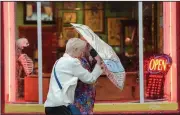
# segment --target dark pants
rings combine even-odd
[[[71,115],[71,113],[67,107],[65,106],[60,106],[56,107],[45,107],[45,111],[46,115]]]

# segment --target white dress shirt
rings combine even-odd
[[[74,102],[75,89],[77,85],[78,79],[85,83],[86,83],[90,84],[95,82],[97,79],[102,73],[102,71],[100,65],[96,64],[95,68],[94,69],[91,73],[87,70],[82,67],[81,63],[77,58],[73,58],[67,54],[65,53],[58,61],[55,67],[57,77],[62,86],[62,89],[60,89],[55,78],[53,71],[52,70],[50,81],[49,89],[47,97],[47,99],[45,102],[44,106],[47,107],[54,107],[63,105],[67,106],[69,104]],[[54,70],[54,67],[53,68]]]

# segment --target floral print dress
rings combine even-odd
[[[82,115],[91,115],[93,114],[93,110],[95,99],[95,95],[96,95],[95,91],[95,87],[94,84],[86,84],[80,81],[78,81],[78,82],[75,93],[75,98],[74,103],[80,110]],[[82,66],[89,71],[91,71],[91,68],[87,60],[85,59],[87,58],[82,58],[81,61]]]

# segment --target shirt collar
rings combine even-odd
[[[63,57],[71,57],[69,54],[65,53],[64,52]]]

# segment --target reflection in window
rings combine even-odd
[[[138,21],[138,10],[137,2],[133,3],[127,2],[105,2],[104,9],[103,10],[105,14],[104,21],[106,21],[104,28],[104,33],[97,33],[100,37],[110,45],[111,45],[119,57],[127,73],[126,81],[124,89],[122,92],[114,87],[109,80],[104,77],[100,77],[96,89],[96,101],[106,101],[135,102],[139,102],[139,80],[138,76],[139,68],[139,60]],[[24,4],[18,1],[17,6],[16,27],[18,30],[17,34],[18,38],[24,35],[28,40],[31,46],[25,47],[22,51],[26,53],[28,57],[33,60],[33,64],[34,66],[33,71],[31,76],[24,77],[28,75],[26,74],[22,64],[19,61],[17,55],[17,74],[16,76],[18,84],[17,89],[17,98],[27,102],[38,102],[38,70],[37,37],[37,25],[27,25],[23,23],[23,19],[22,15],[23,9],[21,6]],[[72,31],[70,27],[63,24],[63,21],[60,21],[58,26],[62,28],[57,31],[56,28],[57,25],[50,25],[46,26],[42,25],[42,31],[43,63],[43,100],[46,100],[46,95],[48,90],[50,74],[51,74],[52,67],[56,59],[62,56],[65,50],[65,41],[69,32],[71,38]],[[162,46],[163,42],[162,13],[162,6],[161,2],[144,2],[143,21],[143,25],[144,59],[146,59],[151,56],[157,53],[161,53],[163,51]],[[83,9],[83,2],[78,2],[77,7],[83,10],[76,10],[78,11],[70,10],[77,13],[76,18],[76,23],[83,23],[84,18]],[[58,9],[58,18],[63,18],[63,14],[64,10],[62,9],[63,5],[63,2],[53,2]],[[59,43],[60,45],[56,47],[57,39],[64,44]],[[27,81],[26,87],[26,91],[24,91],[25,87],[24,81],[25,77]],[[60,32],[61,37],[55,35]],[[28,94],[27,98],[24,97],[25,93]],[[143,83],[146,85],[146,77]],[[26,10],[31,13],[32,15],[32,11]],[[27,7],[31,8],[27,3]],[[37,88],[30,89],[35,86]],[[115,7],[114,4],[118,4]],[[33,92],[35,94],[32,96]],[[122,7],[118,7],[121,5]],[[29,13],[26,14],[29,15]]]

